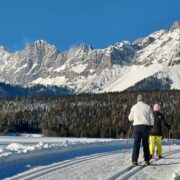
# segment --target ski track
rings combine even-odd
[[[143,172],[140,172],[141,170],[146,169],[150,167],[151,167],[151,170],[153,165],[153,170],[156,169],[157,169],[157,165],[155,163],[154,165],[152,161],[151,160],[152,165],[148,166],[143,166],[141,163],[140,166],[138,166],[134,168],[133,168],[129,171],[127,171],[121,175],[120,175],[116,178],[110,178],[107,180],[115,180],[113,179],[122,180],[126,180],[131,178],[132,176],[133,178],[133,179],[137,179],[140,177],[138,176],[137,176],[133,177],[136,174],[139,175]],[[171,155],[178,153],[180,153],[180,150],[176,150],[174,151],[169,153],[168,151],[168,153],[164,153],[164,157],[162,158],[165,158]],[[164,161],[164,159],[163,159],[156,159],[156,163],[157,161],[160,162]],[[144,176],[143,180],[145,178]],[[149,177],[148,178],[149,180]]]
[[[32,170],[32,172],[29,172],[23,175],[16,176],[15,178],[6,178],[8,179],[15,180],[19,180],[21,179],[26,180],[35,179],[43,176],[56,171],[61,169],[65,168],[78,164],[84,163],[98,158],[105,157],[111,157],[115,155],[115,154],[119,154],[122,150],[119,150],[115,151],[107,153],[100,153],[96,155],[87,156],[87,157],[76,158],[72,160],[67,161],[58,163],[45,167],[36,169],[37,170]]]
[[[180,161],[177,159],[180,159],[180,150],[177,150],[174,154],[173,152],[169,154],[163,158],[159,160],[160,159],[155,160],[158,161],[154,168],[150,167],[152,166],[147,166],[144,171],[139,171],[127,179],[132,180],[153,180],[157,179],[154,175],[155,173],[158,178],[158,180],[160,179],[165,180],[180,180],[180,176],[178,175],[175,179],[172,175],[176,172],[180,171]],[[167,160],[168,158],[168,162]]]
[[[131,161],[131,153],[132,149],[127,151],[125,162],[122,164],[123,151],[116,151],[109,153],[103,153],[96,155],[74,159],[67,162],[56,163],[56,164],[42,168],[35,169],[22,175],[17,176],[14,178],[8,178],[14,180],[18,180],[22,179],[25,180],[36,179],[40,180],[44,179],[53,180],[64,179],[68,180],[73,179],[92,179],[90,180],[96,179],[100,180],[104,179],[113,180],[117,179],[118,180],[124,180],[128,179],[132,180],[139,179],[144,179],[142,180],[150,179],[155,180],[154,176],[151,177],[152,171],[158,173],[158,172],[165,175],[165,168],[160,165],[164,165],[170,168],[169,162],[173,164],[173,160],[172,155],[179,154],[180,150],[178,149],[174,150],[170,152],[165,152],[162,159],[156,159],[157,164],[148,166],[143,166],[142,159],[144,158],[140,157],[139,166],[132,168],[130,167]],[[79,171],[83,171],[80,173],[77,175],[76,172]],[[91,175],[95,174],[98,176],[94,177]],[[168,163],[164,160],[169,159]],[[169,179],[168,175],[165,179]],[[117,169],[120,167],[120,170]]]

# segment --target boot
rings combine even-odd
[[[132,167],[135,167],[139,164],[137,162],[132,162]]]
[[[149,159],[153,159],[151,158],[154,156],[150,155]]]
[[[151,164],[150,163],[149,161],[145,161],[145,164],[143,165],[147,166]]]

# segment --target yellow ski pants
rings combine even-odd
[[[150,136],[149,139],[149,143],[150,155],[154,156],[155,152],[155,148],[156,150],[156,155],[158,156],[162,156],[162,136]],[[157,150],[156,148],[157,145]]]

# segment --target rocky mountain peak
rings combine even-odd
[[[4,52],[9,53],[7,49],[8,48],[3,47],[5,46],[0,46],[0,52],[6,53]]]
[[[43,40],[38,40],[33,43],[28,45],[22,52],[26,55],[32,58],[38,59],[42,59],[43,57],[47,57],[47,59],[53,58],[53,59],[57,57],[58,53],[58,51],[56,47]],[[19,53],[21,53],[20,51]]]
[[[0,51],[6,51],[6,48],[4,46],[0,46]]]
[[[0,57],[4,56],[5,55],[9,54],[9,53],[5,47],[4,46],[0,46]]]
[[[116,91],[123,90],[147,77],[151,76],[155,73],[161,72],[165,68],[164,74],[168,74],[174,83],[172,87],[180,89],[179,76],[180,57],[179,50],[180,46],[179,41],[180,33],[179,29],[180,25],[179,21],[173,24],[172,31],[166,30],[162,30],[152,33],[148,36],[137,40],[133,42],[125,41],[120,42],[103,49],[94,49],[89,45],[84,43],[74,47],[62,53],[59,53],[56,47],[43,40],[38,40],[33,43],[28,45],[24,50],[13,53],[8,53],[4,47],[0,47],[0,81],[26,86],[37,84],[50,85],[65,86],[70,87],[77,92],[90,91],[90,92],[109,91]],[[171,72],[173,72],[173,76],[171,78]]]
[[[27,49],[36,49],[43,50],[41,49],[52,50],[56,50],[57,52],[57,48],[53,45],[50,44],[46,41],[42,40],[38,40],[33,43],[29,44],[26,48]]]
[[[36,40],[33,44],[37,45],[35,46],[40,46],[40,47],[44,46],[48,46],[50,44],[46,41],[42,40]]]
[[[180,21],[175,21],[172,25],[170,30],[172,31],[176,29],[180,29]]]
[[[94,50],[93,49],[90,45],[83,43],[79,45],[77,49],[82,51],[85,52],[89,52],[90,50]]]

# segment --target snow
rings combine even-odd
[[[17,143],[12,143],[6,146],[1,149],[0,150],[0,157],[7,156],[18,153],[18,154],[22,153],[26,153],[31,151],[35,151],[37,150],[51,148],[55,146],[54,144],[51,145],[45,144],[41,142],[37,143],[39,144],[33,145],[24,145]]]
[[[128,73],[129,69],[129,67],[128,66],[124,66],[122,67],[118,65],[113,65],[111,69],[107,68],[105,68],[102,72],[97,75],[98,74],[94,73],[93,76],[88,76],[88,82],[87,82],[84,84],[83,85],[81,91],[91,90],[93,84],[96,84],[100,86],[102,90],[101,92],[99,89],[93,89],[93,92],[97,93],[102,92],[103,92],[107,91],[108,87],[112,84],[116,82],[117,78],[122,76],[127,73]]]
[[[114,152],[114,154],[106,157],[95,158],[97,159],[87,162],[89,163],[84,163],[65,168],[61,169],[47,175],[44,175],[43,178],[39,178],[37,179],[42,179],[44,178],[50,180],[55,179],[53,180],[60,178],[68,180],[73,179],[80,179],[84,180],[85,179],[89,180],[102,179],[111,179],[112,176],[117,173],[129,164],[131,163],[131,151],[128,151],[126,155],[126,160],[123,164],[122,159],[123,157],[123,153]],[[168,179],[172,177],[171,172],[173,172],[171,168],[170,174],[169,171],[165,172],[160,171],[158,167],[155,174],[155,170],[151,167],[147,168],[137,176],[134,175],[130,178],[129,179],[133,180],[137,179],[141,180],[150,179]],[[142,161],[142,156],[140,158]],[[116,179],[120,179],[122,178],[118,178]],[[176,179],[178,176],[177,174]]]
[[[122,91],[134,85],[138,82],[150,76],[152,76],[157,73],[161,73],[167,76],[171,81],[172,79],[171,89],[180,89],[180,80],[179,82],[180,76],[180,66],[178,65],[171,66],[171,65],[176,59],[179,60],[176,56],[178,56],[176,54],[179,50],[179,39],[180,31],[176,30],[172,32],[168,32],[161,30],[163,31],[156,32],[150,35],[149,37],[151,37],[155,38],[155,41],[150,44],[146,47],[141,50],[137,51],[136,56],[137,58],[135,63],[142,63],[137,65],[135,64],[127,67],[127,71],[120,75],[115,82],[111,81],[110,85],[108,87],[106,86],[103,90],[104,92],[111,91]],[[143,39],[146,40],[148,37],[147,38]]]
[[[60,85],[64,85],[66,83],[66,79],[65,76],[59,76],[61,77],[50,78],[52,77],[43,78],[39,78],[33,81],[32,80],[32,84],[36,84],[51,85],[55,85],[59,86]]]
[[[80,64],[75,66],[74,66],[71,68],[72,70],[73,71],[80,74],[81,73],[87,68],[87,64]]]
[[[27,152],[40,150],[47,149],[55,149],[59,148],[59,151],[64,151],[64,147],[65,148],[71,149],[75,147],[82,148],[86,145],[91,144],[91,145],[95,143],[97,145],[101,145],[105,143],[110,143],[118,141],[116,140],[106,139],[102,139],[74,138],[59,138],[43,137],[40,135],[25,135],[24,133],[24,135],[16,137],[14,136],[0,136],[0,143],[1,147],[0,152],[0,157],[12,155],[18,153],[27,153]],[[7,145],[7,146],[4,145],[8,144]]]
[[[121,179],[121,177],[127,177],[131,180],[139,179],[140,180],[148,180],[152,179],[157,180],[161,179],[166,180],[171,180],[180,179],[180,161],[179,157],[180,153],[180,140],[172,140],[172,143],[170,147],[168,146],[169,140],[163,140],[163,157],[160,161],[156,156],[155,165],[144,168],[140,166],[127,172],[124,171],[131,163],[131,158],[133,141],[128,139],[128,147],[126,154],[124,148],[127,140],[111,139],[69,138],[59,138],[24,136],[17,137],[11,136],[0,136],[0,154],[6,153],[6,156],[0,156],[0,179],[10,177],[7,179],[48,179],[46,180],[64,179],[68,180],[73,179],[93,180],[94,179],[110,179],[119,173],[121,175],[116,179]],[[139,161],[143,163],[143,154],[141,149]]]
[[[176,65],[178,66],[167,67],[164,71],[164,73],[168,75],[171,80],[173,80],[171,87],[171,89],[180,89],[180,65]]]
[[[180,179],[180,168],[179,170],[173,173],[171,179],[169,180],[176,180]]]
[[[135,66],[135,65],[131,67],[127,67],[126,72],[125,74],[121,76],[118,80],[113,83],[108,87],[103,91],[122,91],[135,84],[139,81],[143,80],[143,79],[152,75],[158,72],[163,69],[163,66],[161,65],[153,64],[147,68],[143,66]]]
[[[74,47],[63,53],[57,53],[55,47],[42,40],[37,41],[31,45],[40,46],[44,49],[44,53],[38,53],[38,48],[33,49],[29,47],[16,53],[10,53],[0,47],[0,72],[2,72],[0,76],[1,81],[5,82],[9,82],[9,84],[16,84],[26,86],[37,84],[63,86],[65,85],[74,89],[74,91],[78,93],[83,92],[91,92],[98,93],[110,91],[122,91],[132,86],[145,78],[153,75],[156,73],[162,73],[169,77],[172,82],[171,87],[173,89],[180,89],[179,61],[180,35],[180,28],[169,30],[162,30],[155,32],[144,38],[141,38],[132,43],[127,41],[120,42],[103,49],[86,50],[86,45],[82,45],[78,47]],[[33,59],[33,65],[31,69],[27,68],[27,63]],[[142,48],[134,48],[135,45]],[[105,67],[108,60],[108,68]],[[39,62],[38,59],[44,60]],[[40,63],[38,67],[37,68],[37,63]]]
[[[59,67],[54,70],[56,72],[60,72],[66,69],[64,68],[67,66],[63,65]]]
[[[110,151],[121,148],[125,143],[122,141],[110,139],[99,139],[77,138],[61,138],[39,137],[27,137],[19,136],[21,137],[5,136],[0,136],[0,148],[1,146],[0,155],[0,179],[17,174],[23,171],[27,170],[27,167],[35,167],[47,165],[57,162],[75,158],[96,153]],[[9,168],[12,171],[8,171]]]
[[[28,66],[29,65],[25,64],[24,65],[20,67],[20,68],[15,71],[15,73],[16,73],[22,70],[23,69],[27,68]]]
[[[94,73],[96,71],[94,69],[90,69],[89,71],[90,73]]]
[[[149,36],[147,37],[153,37],[154,39],[158,39],[167,31],[165,30],[161,30],[157,31],[153,33]]]
[[[32,74],[31,73],[34,69],[35,68],[39,65],[36,63],[34,63],[32,67],[29,71],[28,74]]]
[[[167,77],[172,80],[171,89],[180,89],[180,73],[179,68],[180,70],[180,65],[172,66],[164,66],[161,64],[153,64],[148,67],[149,68],[142,66],[137,66],[127,67],[125,71],[123,71],[124,74],[114,82],[102,91],[105,91],[103,92],[114,91],[122,91],[134,85],[138,82],[142,80],[147,77],[155,75],[157,73],[162,73],[160,74],[164,77]]]
[[[56,72],[60,72],[65,70],[66,69],[73,71],[79,74],[84,71],[87,67],[87,64],[82,64],[79,62],[78,62],[74,64],[69,65],[71,64],[70,63],[72,59],[71,57],[70,59],[69,59],[62,65],[54,70]]]
[[[137,52],[137,55],[139,55],[138,60],[138,62],[146,61],[152,59],[153,59],[153,63],[158,63],[159,60],[161,60],[167,65],[172,58],[174,57],[174,53],[179,50],[179,39],[176,39],[179,37],[180,33],[180,31],[174,31],[173,33],[169,32],[168,33],[164,33],[161,37],[162,38],[157,39],[152,43],[148,46]]]

